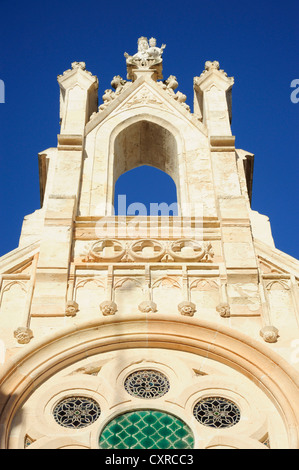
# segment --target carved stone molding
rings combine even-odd
[[[194,303],[187,301],[183,301],[178,305],[178,309],[181,315],[188,316],[193,316],[196,311],[196,306]]]
[[[193,261],[202,261],[200,260],[210,261],[214,254],[211,243],[205,243],[201,244],[195,240],[189,239],[182,239],[173,242],[169,245],[168,249],[169,253],[175,261],[186,261],[184,262]]]
[[[128,109],[132,108],[136,106],[145,105],[150,105],[159,106],[159,107],[164,109],[168,109],[164,102],[156,95],[149,89],[146,87],[144,87],[135,94],[123,105],[122,109]]]
[[[65,315],[67,316],[71,316],[71,317],[75,316],[79,309],[79,305],[74,301],[68,301],[66,305]]]
[[[104,316],[113,315],[115,314],[117,310],[117,306],[115,302],[111,301],[105,301],[101,303],[100,306],[101,311]]]
[[[167,80],[158,83],[170,96],[180,104],[187,110],[190,111],[190,106],[185,103],[187,96],[181,92],[180,91],[174,92],[174,90],[178,87],[178,83],[176,78],[174,75],[170,75]]]
[[[273,326],[269,325],[264,327],[260,330],[260,334],[264,341],[269,343],[273,343],[277,342],[279,335],[278,329]]]
[[[155,240],[147,239],[143,239],[132,243],[129,249],[129,254],[134,260],[139,261],[153,262],[160,261],[163,257],[165,253],[166,249],[163,244]]]
[[[160,241],[153,239],[143,239],[135,241],[127,246],[126,242],[122,242],[118,240],[108,239],[102,239],[86,246],[81,256],[82,262],[133,262],[131,261],[150,262],[211,262],[214,255],[212,244],[209,242],[199,243],[198,241],[190,239],[181,239],[169,243]]]
[[[230,317],[230,307],[228,303],[220,303],[216,308],[216,310],[219,314],[221,317],[226,318]]]
[[[18,327],[14,332],[14,336],[17,340],[19,344],[26,344],[30,342],[30,341],[33,337],[33,333],[31,329],[27,327]]]
[[[153,312],[153,313],[157,311],[157,306],[154,302],[150,301],[144,301],[139,304],[138,309],[143,313],[149,313]]]
[[[111,239],[102,239],[92,244],[86,256],[86,261],[93,260],[98,261],[115,262],[120,261],[123,256],[125,255],[126,249],[122,244],[122,243],[117,240]]]

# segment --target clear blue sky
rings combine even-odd
[[[0,79],[5,81],[5,103],[0,105],[0,211],[1,223],[0,256],[17,247],[23,218],[40,207],[37,154],[50,147],[56,147],[59,130],[59,91],[57,75],[68,69],[73,61],[86,61],[87,69],[99,77],[99,97],[108,88],[114,75],[126,76],[124,52],[132,53],[136,51],[137,38],[141,36],[156,37],[158,44],[167,43],[164,55],[164,76],[177,75],[179,90],[187,95],[187,102],[192,108],[193,98],[193,77],[201,73],[206,60],[217,60],[230,77],[234,75],[232,132],[236,137],[236,146],[255,154],[254,180],[252,208],[270,217],[276,247],[299,259],[298,234],[298,207],[299,105],[290,101],[290,82],[299,77],[298,1],[258,1],[190,0],[183,2],[165,0],[145,2],[135,1],[120,1],[106,2],[91,0],[80,1],[72,0],[18,1],[0,0],[1,29],[0,68]]]

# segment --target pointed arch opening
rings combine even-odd
[[[165,202],[168,206],[174,203],[167,215],[178,215],[181,199],[181,179],[179,171],[177,139],[173,133],[164,126],[147,119],[142,119],[129,125],[119,132],[115,138],[113,152],[112,203],[116,209],[116,213],[120,214],[117,198],[120,193],[120,187],[125,184],[127,197],[131,202],[139,202],[137,198],[142,198],[141,203],[145,201],[145,206],[149,209],[149,203],[157,204]],[[151,215],[137,212],[133,215]],[[153,215],[161,215],[162,205],[159,212]],[[143,192],[139,191],[143,186]],[[149,192],[149,185],[152,190]]]

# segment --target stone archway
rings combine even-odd
[[[107,199],[107,207],[113,207],[114,199],[114,190],[117,179],[126,172],[139,166],[146,165],[155,167],[168,174],[173,180],[176,186],[177,192],[177,200],[180,207],[189,202],[187,199],[186,182],[186,171],[183,156],[184,151],[182,138],[178,130],[170,123],[153,115],[141,114],[128,119],[124,122],[120,123],[111,133],[110,140],[108,175],[107,188],[108,186]]]
[[[8,361],[0,377],[1,409],[1,449],[7,448],[10,428],[14,415],[31,394],[32,390],[42,384],[56,372],[80,359],[102,352],[121,350],[128,348],[163,348],[171,351],[177,349],[213,359],[226,364],[250,378],[270,399],[282,417],[288,434],[289,448],[299,448],[298,430],[299,414],[297,399],[298,393],[298,377],[292,368],[282,359],[263,345],[240,333],[236,333],[226,327],[220,327],[204,320],[188,321],[175,321],[168,317],[162,318],[154,314],[146,323],[143,316],[112,321],[108,319],[92,321],[65,330],[32,345]]]

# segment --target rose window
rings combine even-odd
[[[140,370],[134,372],[129,375],[125,381],[124,386],[127,392],[131,395],[135,397],[142,398],[146,399],[157,398],[161,397],[167,393],[170,387],[169,381],[165,375],[157,371],[153,370]]]
[[[76,428],[76,429],[85,427],[91,424],[96,421],[99,417],[101,413],[100,407],[96,401],[92,399],[85,397],[81,397],[69,397],[59,402],[54,409],[53,414],[55,421],[60,425],[64,427],[72,428]]]
[[[196,419],[203,425],[218,428],[230,427],[238,423],[240,419],[240,411],[236,404],[229,400],[224,398],[218,397],[210,397],[201,400],[196,404],[193,410],[193,413]]]

